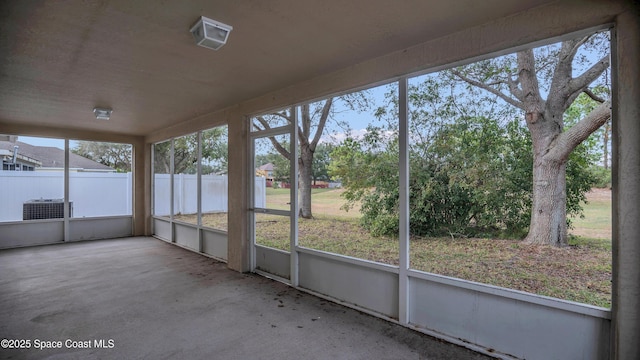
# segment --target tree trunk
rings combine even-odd
[[[307,145],[302,145],[300,148],[299,171],[300,176],[299,177],[299,217],[310,219],[312,218],[311,199],[311,193],[312,185],[311,187],[312,171],[313,151],[311,151]]]
[[[609,101],[600,105],[578,123],[562,133],[562,113],[564,109],[547,105],[547,110],[543,112],[531,112],[526,114],[527,123],[532,137],[533,151],[533,198],[530,228],[525,242],[533,244],[543,244],[555,246],[564,246],[568,245],[567,236],[566,213],[566,166],[570,153],[591,134],[606,122],[610,118]]]
[[[297,127],[299,137],[300,155],[298,160],[299,168],[298,178],[299,182],[298,191],[299,216],[303,218],[312,219],[311,196],[314,152],[324,130],[325,126],[330,114],[333,98],[328,98],[323,105],[321,114],[317,124],[315,136],[310,140],[312,121],[312,116],[309,104],[305,104],[300,107],[301,111],[301,116],[300,123]],[[276,150],[286,158],[290,160],[291,154],[273,137],[268,137]],[[269,122],[262,117],[256,117],[265,129],[270,129]],[[284,117],[291,122],[292,116],[278,113],[274,115]]]
[[[551,245],[560,247],[568,245],[567,236],[566,209],[566,162],[561,162],[538,155],[534,155],[533,180],[533,199],[530,228],[529,233],[525,240],[526,243],[539,245]]]
[[[567,246],[566,201],[566,164],[572,148],[571,144],[564,140],[568,135],[562,134],[564,109],[556,102],[544,102],[539,100],[526,105],[531,110],[527,112],[525,116],[531,135],[533,150],[533,182],[531,220],[528,234],[524,241],[529,244],[542,245],[549,245],[558,247]],[[539,110],[545,108],[544,112]]]

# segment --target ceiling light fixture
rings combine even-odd
[[[216,50],[220,49],[227,41],[229,34],[233,27],[202,16],[191,28],[190,31],[193,35],[197,45],[211,49]]]
[[[104,108],[99,108],[97,107],[93,109],[93,110],[95,117],[99,120],[109,120],[112,113],[112,109]]]

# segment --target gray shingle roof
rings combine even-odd
[[[272,163],[268,163],[263,165],[259,167],[258,166],[258,170],[273,171],[274,169],[274,165]]]
[[[18,154],[26,156],[38,160],[42,163],[42,167],[51,168],[64,168],[64,150],[55,147],[45,146],[36,146],[18,141],[14,142],[4,141],[0,141],[0,149],[13,151],[15,145],[19,146],[18,150]],[[90,170],[111,171],[115,171],[110,167],[99,163],[89,159],[70,152],[69,157],[69,167],[73,168]]]

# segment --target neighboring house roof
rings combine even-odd
[[[14,146],[18,145],[18,154],[40,161],[43,168],[64,168],[65,151],[56,147],[42,146],[36,146],[18,141],[13,142],[7,141],[0,141],[0,149],[13,152]],[[69,168],[88,170],[101,171],[114,171],[114,169],[108,166],[99,163],[71,152],[69,154]]]
[[[274,165],[272,163],[268,163],[259,167],[258,170],[271,171],[275,170],[274,169]]]

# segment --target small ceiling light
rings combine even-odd
[[[197,45],[211,49],[217,50],[226,44],[229,34],[233,27],[202,16],[190,30],[193,35]]]
[[[109,120],[112,112],[112,109],[104,108],[96,108],[92,109],[97,120]]]

